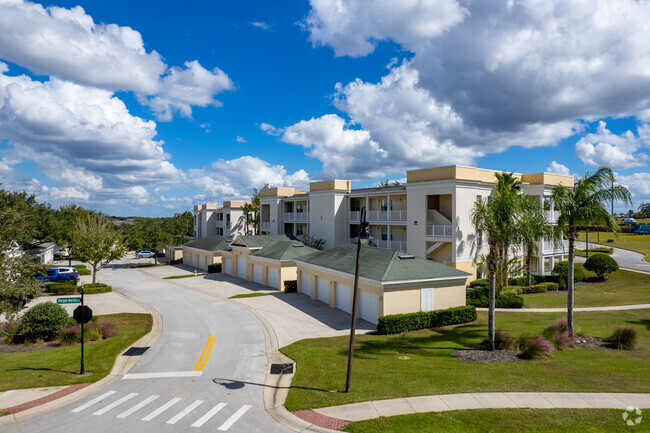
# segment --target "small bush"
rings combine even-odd
[[[98,328],[101,334],[103,339],[106,339],[114,337],[117,333],[117,327],[118,326],[113,323],[105,323],[98,324]]]
[[[477,316],[475,307],[471,306],[463,306],[440,310],[401,314],[388,315],[379,317],[377,327],[377,333],[381,335],[402,333],[427,328],[434,328],[458,324],[471,322],[475,321]]]
[[[513,286],[508,287],[508,288],[501,291],[500,295],[517,295],[519,294],[523,291],[523,287]]]
[[[553,343],[556,349],[561,350],[571,347],[575,347],[575,340],[569,331],[568,326],[568,321],[566,317],[562,317],[557,319],[555,323],[546,327],[542,332],[542,336]]]
[[[19,320],[18,333],[24,341],[30,341],[43,340],[48,341],[56,336],[61,326],[66,324],[69,316],[64,308],[57,304],[50,302],[46,302],[37,305],[26,312]]]
[[[551,282],[553,283],[557,283],[557,277],[552,275],[545,275],[533,274],[532,277],[532,281],[534,285]]]
[[[88,269],[86,265],[80,264],[74,266],[75,270],[80,274],[78,275],[91,275],[91,271]]]
[[[509,278],[508,281],[508,285],[511,286],[525,286],[527,283],[527,278],[524,276],[520,277]]]
[[[555,283],[547,282],[549,283],[542,283],[530,286],[523,287],[523,294],[541,293],[545,293],[550,290],[557,290],[559,284]]]
[[[634,349],[636,346],[638,338],[638,331],[634,328],[630,326],[624,325],[619,326],[615,327],[613,332],[607,340],[611,346],[617,349],[630,350]]]
[[[92,294],[110,292],[112,291],[112,287],[102,283],[96,283],[94,284],[85,284],[84,287],[84,294]]]
[[[489,280],[487,279],[478,279],[469,283],[469,287],[473,288],[480,287],[489,288]]]
[[[477,287],[476,288],[467,290],[466,295],[466,303],[472,306],[482,308],[488,308],[489,304],[489,288]],[[505,290],[495,298],[495,308],[523,308],[524,299],[515,294],[516,288],[515,291],[511,291]]]
[[[556,264],[555,265],[551,274],[557,278],[557,282],[559,286],[559,290],[567,290],[568,270],[568,262],[561,262]],[[586,280],[586,276],[583,270],[578,266],[574,264],[574,282],[578,282]]]
[[[520,352],[519,356],[524,359],[535,359],[540,357],[543,355],[550,355],[554,349],[554,345],[543,337],[539,336],[538,337],[530,339],[520,342]]]
[[[524,301],[522,297],[512,294],[503,294],[496,296],[495,303],[496,308],[523,308]]]
[[[71,345],[77,343],[79,340],[79,327],[76,325],[68,325],[60,328],[58,335],[58,339],[62,345]]]
[[[84,342],[89,341],[97,341],[102,339],[102,334],[100,330],[97,326],[97,325],[92,322],[84,326]]]
[[[509,349],[514,345],[513,340],[509,333],[498,329],[495,329],[495,350],[505,350]]]
[[[73,294],[77,292],[77,281],[66,281],[64,282],[50,282],[46,283],[45,288],[45,292],[51,293],[55,295],[68,295]]]
[[[6,344],[11,344],[17,342],[18,338],[16,337],[18,334],[19,322],[16,320],[10,321],[0,322],[0,337],[4,340]]]
[[[285,280],[284,283],[284,289],[285,293],[293,293],[297,292],[297,280]]]
[[[166,260],[165,264],[168,265],[172,264],[171,263],[171,260]]]
[[[605,254],[599,253],[590,256],[584,264],[584,268],[593,272],[602,280],[604,280],[606,275],[608,275],[618,270],[619,268],[618,264],[615,259]]]
[[[220,273],[222,270],[222,264],[220,263],[214,263],[209,265],[208,266],[208,273]]]

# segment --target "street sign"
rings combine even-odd
[[[92,318],[92,311],[88,306],[82,305],[84,306],[78,306],[73,312],[73,317],[77,323],[85,323],[89,322]]]
[[[73,298],[57,298],[57,304],[66,304],[79,303],[81,302],[81,298],[80,297],[77,297]]]

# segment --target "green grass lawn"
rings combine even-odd
[[[632,427],[626,425],[622,418],[623,410],[609,409],[480,409],[463,411],[436,412],[386,417],[349,424],[343,431],[358,433],[393,432],[424,433],[499,433],[503,432],[514,433],[555,433],[578,432],[604,433],[629,432],[647,432],[650,427],[650,421],[645,418],[639,425]]]
[[[591,307],[625,305],[645,304],[650,302],[650,275],[620,270],[611,274],[606,281],[577,286],[575,292],[575,307]],[[567,303],[567,292],[548,292],[550,293],[529,294],[521,295],[524,299],[524,305],[529,308],[543,308],[566,307]],[[589,271],[582,269],[588,277],[596,277],[595,273]]]
[[[0,353],[0,391],[15,389],[68,385],[82,383],[95,382],[106,376],[110,371],[118,354],[150,331],[152,326],[152,317],[148,314],[124,313],[98,316],[98,322],[111,322],[117,324],[118,332],[116,336],[107,340],[84,344],[84,360],[86,375],[82,376],[78,375],[80,368],[80,345],[60,347],[49,349],[17,353]]]
[[[242,294],[234,295],[228,298],[229,299],[249,298],[255,297],[266,296],[270,295],[270,293],[250,293],[246,294]]]
[[[600,234],[589,232],[589,242],[598,243],[598,236],[600,236],[600,244],[610,247],[617,247],[637,251],[646,255],[645,260],[650,262],[650,235],[640,235],[619,233],[617,237],[613,232],[600,232]],[[578,241],[586,241],[585,231],[581,231],[578,236]],[[615,242],[607,242],[608,239],[613,239]]]
[[[203,273],[199,273],[195,275],[194,274],[184,275],[180,275],[164,277],[163,279],[179,279],[186,278],[204,276],[208,274]]]
[[[296,373],[285,404],[289,411],[372,400],[411,396],[469,392],[500,391],[650,392],[650,309],[642,310],[575,313],[575,331],[598,337],[607,337],[616,324],[629,324],[640,331],[639,350],[623,351],[596,349],[574,349],[555,353],[551,356],[536,360],[497,364],[471,364],[455,360],[451,355],[456,349],[478,344],[487,337],[487,312],[479,312],[477,322],[453,327],[419,331],[393,336],[357,335],[351,393],[329,392],[345,389],[348,336],[302,340],[285,347],[280,350],[297,362]],[[525,313],[497,312],[497,328],[510,332],[513,337],[522,334],[536,335],[563,313]],[[401,360],[398,356],[409,356],[409,360]]]

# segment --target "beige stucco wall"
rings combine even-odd
[[[471,274],[471,277],[468,278],[468,282],[472,281],[472,280],[476,279],[476,265],[472,262],[456,262],[452,264],[452,266],[457,269]]]
[[[329,180],[327,181],[314,182],[310,183],[310,192],[330,190],[341,190],[350,191],[351,182],[348,180]]]
[[[184,264],[197,267],[198,269],[207,270],[208,265],[214,263],[221,263],[221,252],[215,252],[196,249],[187,247],[183,247],[182,252],[183,262]],[[193,260],[198,260],[198,263],[194,264]]]
[[[574,187],[574,180],[573,176],[567,176],[555,174],[545,173],[531,173],[522,175],[521,180],[530,184],[558,185],[562,185],[566,187]]]
[[[285,291],[284,281],[289,280],[296,280],[297,276],[297,272],[296,265],[291,262],[286,262],[262,260],[254,256],[248,256],[247,260],[247,264],[249,268],[248,273],[250,277],[248,281],[253,281],[253,266],[258,265],[263,267],[262,275],[263,277],[263,285],[266,286],[271,287],[269,280],[268,282],[269,274],[268,270],[271,268],[281,270],[278,274],[279,276],[278,286],[280,291]]]

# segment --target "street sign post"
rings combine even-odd
[[[85,374],[84,363],[84,324],[92,319],[92,311],[89,307],[84,305],[84,287],[83,282],[80,287],[81,295],[80,302],[81,300],[81,305],[76,308],[73,312],[73,316],[76,322],[81,324],[81,357],[80,374]]]
[[[66,304],[79,303],[81,302],[81,298],[79,297],[76,297],[72,298],[57,298],[57,304]]]

